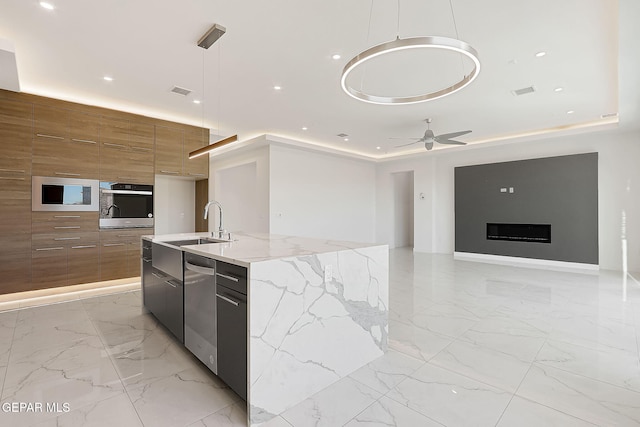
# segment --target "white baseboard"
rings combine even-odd
[[[599,265],[595,264],[568,262],[550,260],[519,257],[484,254],[461,252],[454,252],[454,259],[490,263],[506,265],[532,267],[539,267],[562,270],[599,271]]]

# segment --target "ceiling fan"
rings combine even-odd
[[[399,145],[395,147],[401,147],[411,145],[417,143],[424,142],[426,150],[432,150],[434,142],[447,145],[466,145],[465,142],[458,141],[451,139],[460,136],[473,132],[470,130],[450,133],[438,135],[436,136],[430,128],[430,124],[433,119],[428,118],[424,120],[428,125],[428,128],[425,132],[423,136],[419,138],[388,138],[391,139],[412,139],[416,141],[406,144]]]

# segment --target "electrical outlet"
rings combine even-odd
[[[324,268],[324,282],[327,283],[331,282],[332,278],[332,265],[326,265]]]

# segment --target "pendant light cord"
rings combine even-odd
[[[368,27],[366,41],[366,46],[369,46],[371,27],[372,18],[373,6],[373,1],[375,0],[371,0],[370,6],[370,10],[368,23]],[[363,67],[363,71],[360,80],[360,91],[363,91],[363,84],[366,67]]]
[[[456,20],[455,18],[454,9],[452,4],[452,0],[449,0],[450,8],[452,16],[455,31],[456,35],[456,37],[459,41],[459,38]]]
[[[450,8],[452,16],[456,38],[458,40],[460,40],[458,32],[457,23],[455,17],[454,9],[452,4],[452,0],[449,0]],[[460,58],[462,73],[463,76],[466,76],[465,71],[464,63],[462,54],[459,55]]]
[[[398,40],[399,38],[400,20],[400,0],[398,0],[397,3],[397,29],[396,34]]]

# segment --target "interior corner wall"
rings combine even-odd
[[[269,216],[270,180],[269,175],[269,146],[259,145],[255,148],[240,149],[222,155],[210,156],[209,181],[209,200],[217,200],[223,205],[224,225],[226,230],[232,232],[241,231],[270,233]],[[218,208],[211,208],[209,218],[209,230],[218,230]]]
[[[156,175],[154,186],[154,234],[167,234],[187,232],[193,232],[195,228],[195,181],[186,180],[168,176],[160,175]]]
[[[375,242],[375,214],[376,182],[375,163],[326,153],[273,144],[270,148],[270,210],[271,214],[270,229],[273,234],[291,235],[327,239],[367,242]]]
[[[625,133],[604,131],[517,143],[509,143],[480,148],[454,149],[435,151],[409,159],[394,160],[380,163],[377,169],[377,238],[381,243],[389,242],[392,231],[389,227],[390,205],[393,199],[391,189],[391,173],[411,169],[415,171],[415,192],[417,198],[421,192],[425,193],[425,200],[416,199],[414,219],[416,224],[414,250],[418,252],[454,253],[454,167],[592,152],[598,152],[598,232],[600,269],[622,270],[621,231],[623,211],[626,217],[626,235],[628,247],[628,269],[640,273],[640,169],[637,164],[640,157],[640,132],[634,131]]]

